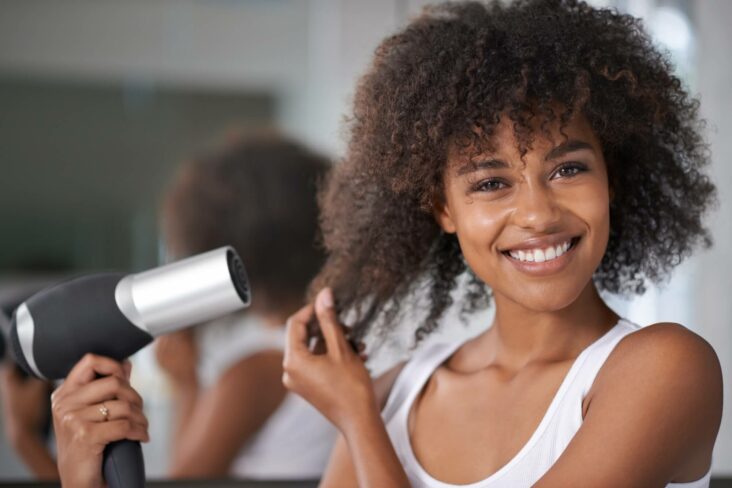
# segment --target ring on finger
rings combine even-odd
[[[99,407],[99,411],[103,418],[103,422],[104,420],[105,422],[109,420],[109,410],[103,402]]]

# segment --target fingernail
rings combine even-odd
[[[322,308],[334,308],[334,300],[331,288],[324,288],[320,293],[318,297],[319,303]]]

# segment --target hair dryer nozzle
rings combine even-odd
[[[236,252],[230,246],[217,249],[141,273],[127,276],[120,281],[115,292],[115,299],[122,313],[134,324],[154,337],[168,332],[213,319],[250,305],[250,291],[244,267]]]

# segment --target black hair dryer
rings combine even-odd
[[[242,262],[232,247],[225,247],[136,274],[107,273],[84,276],[39,292],[20,305],[12,318],[10,339],[16,360],[28,373],[39,378],[50,380],[64,378],[76,363],[87,353],[103,355],[121,361],[138,351],[158,336],[231,313],[250,304],[250,288]],[[144,465],[140,443],[126,440],[108,444],[104,453],[103,474],[110,488],[130,488],[145,487]]]

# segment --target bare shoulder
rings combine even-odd
[[[721,367],[717,356],[712,346],[698,334],[677,323],[664,322],[650,325],[628,335],[621,340],[609,357],[598,378],[601,382],[605,377],[631,373],[642,376],[653,376],[657,381],[671,380],[677,382],[686,378],[690,381],[699,382],[700,386],[713,389],[717,387],[721,389]]]
[[[658,323],[643,328],[624,337],[615,348],[600,371],[588,397],[587,418],[608,418],[616,414],[628,420],[627,427],[653,435],[664,432],[662,445],[667,446],[667,452],[676,450],[679,470],[676,474],[691,481],[706,472],[720,424],[722,413],[722,374],[719,360],[712,346],[700,336],[679,324],[671,323]]]

